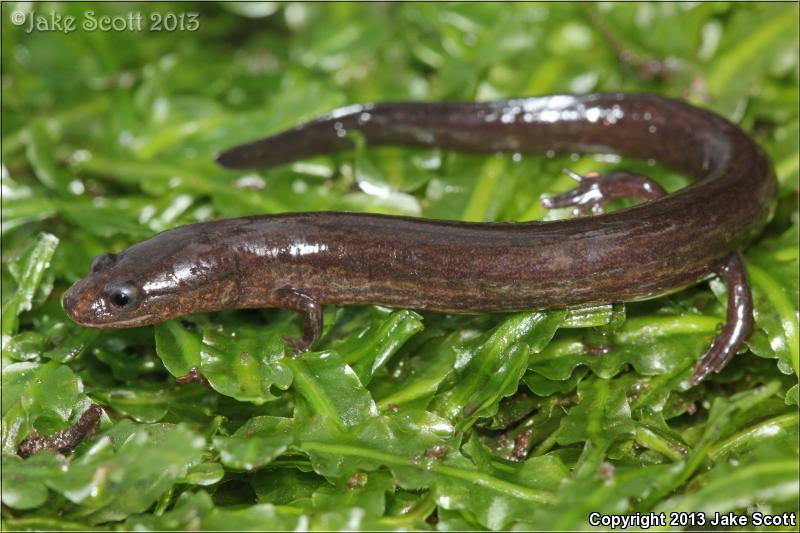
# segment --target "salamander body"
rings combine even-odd
[[[231,149],[217,157],[221,164],[239,169],[270,166],[350,147],[347,131],[358,130],[370,145],[394,144],[443,148],[467,152],[560,153],[615,153],[659,162],[691,176],[693,184],[671,194],[639,194],[650,185],[622,176],[604,189],[646,200],[621,211],[558,221],[513,223],[468,223],[381,215],[325,212],[257,216],[201,222],[166,231],[116,254],[104,254],[96,259],[91,273],[68,290],[63,305],[74,322],[93,327],[122,327],[152,324],[186,314],[236,308],[282,307],[300,312],[304,318],[304,338],[296,344],[300,350],[313,344],[321,329],[321,306],[370,304],[451,312],[500,312],[647,299],[694,284],[718,274],[744,285],[746,295],[729,305],[728,325],[737,315],[744,321],[725,345],[727,361],[749,332],[752,322],[746,276],[738,252],[758,234],[773,214],[777,187],[771,164],[760,148],[736,126],[721,117],[682,102],[652,95],[615,93],[578,96],[563,95],[477,103],[388,103],[350,106],[266,139]],[[583,201],[595,201],[603,192],[602,175],[591,187],[584,183]]]

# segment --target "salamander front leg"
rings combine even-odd
[[[559,195],[541,199],[542,206],[549,209],[573,206],[573,215],[599,214],[603,212],[605,205],[614,200],[627,198],[636,199],[644,201],[656,199],[667,194],[665,190],[656,182],[644,176],[627,172],[613,172],[606,174],[600,174],[593,172],[583,176],[569,169],[564,169],[565,173],[579,183],[577,187]]]
[[[728,291],[727,318],[723,329],[714,339],[709,349],[698,362],[690,384],[695,385],[702,381],[711,371],[718,373],[724,368],[751,333],[753,325],[753,303],[746,270],[742,257],[738,252],[734,252],[726,258],[719,273],[723,279]]]
[[[277,299],[276,306],[297,312],[303,320],[303,336],[300,338],[284,337],[284,341],[297,354],[305,351],[312,347],[320,339],[323,324],[322,305],[307,294],[290,286],[286,286],[276,290],[275,295]]]

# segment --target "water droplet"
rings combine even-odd
[[[19,63],[24,64],[28,63],[31,57],[31,53],[27,47],[19,45],[16,45],[13,50],[14,57]]]
[[[585,111],[584,115],[587,120],[594,123],[598,121],[602,114],[602,110],[596,106]]]
[[[127,147],[135,146],[135,136],[129,131],[125,130],[118,133],[118,144],[122,146]]]
[[[242,176],[235,181],[234,187],[238,189],[252,189],[261,190],[265,188],[266,184],[264,180],[259,175],[255,174],[248,174]]]
[[[520,162],[522,159],[522,154],[517,152],[512,155],[512,161],[516,162]]]
[[[80,195],[84,193],[85,189],[83,182],[81,180],[75,179],[70,182],[68,187],[70,192],[76,195]]]
[[[512,112],[507,112],[502,114],[501,118],[501,122],[505,124],[509,124],[514,122],[516,115]]]
[[[71,156],[71,161],[74,163],[78,163],[85,162],[91,159],[92,155],[90,151],[85,149],[78,149],[73,152]]]

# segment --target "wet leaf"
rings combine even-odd
[[[3,453],[16,453],[16,446],[33,431],[46,435],[65,429],[71,420],[75,419],[88,407],[89,401],[84,393],[81,379],[68,367],[53,361],[45,364],[22,362],[4,366],[2,376],[2,400],[3,408],[2,431],[2,445]]]
[[[19,324],[18,315],[23,312],[30,310],[44,277],[59,241],[53,234],[41,233],[23,249],[21,253],[9,264],[9,271],[18,285],[15,292],[3,302],[2,317],[2,335],[6,336],[16,332]],[[48,290],[52,289],[52,284]]]
[[[397,352],[406,341],[423,329],[422,319],[416,312],[404,310],[377,314],[374,319],[369,321],[367,326],[361,328],[346,337],[331,344],[329,348],[340,354],[346,363],[350,365],[364,384],[368,384],[373,374],[380,368],[385,365],[389,358]]]
[[[305,400],[311,411],[343,426],[352,426],[365,421],[377,414],[377,408],[368,391],[363,387],[354,371],[334,352],[307,352],[301,356],[286,360],[285,364],[293,371],[295,388]]]
[[[301,527],[308,520],[289,509],[284,509],[268,504],[260,504],[238,509],[216,508],[209,495],[203,492],[195,493],[187,492],[180,497],[175,508],[159,516],[150,514],[131,517],[125,524],[129,529],[164,530],[181,531],[191,527],[202,530],[222,531],[294,530]]]
[[[185,376],[194,368],[200,368],[201,340],[194,334],[187,330],[180,321],[169,321],[155,326],[155,345],[158,354],[167,369],[175,377]]]
[[[198,458],[204,441],[185,428],[173,426],[150,431],[146,428],[132,433],[113,450],[109,438],[101,438],[79,460],[63,464],[48,452],[41,452],[33,456],[30,461],[9,461],[10,476],[23,476],[30,480],[36,480],[43,485],[67,498],[70,502],[83,504],[84,510],[81,514],[93,522],[103,522],[124,518],[131,514],[144,511],[165,491],[184,476],[190,464]]]
[[[292,374],[288,367],[283,363],[285,346],[280,336],[266,329],[253,326],[237,328],[232,324],[209,324],[203,331],[202,345],[200,349],[200,369],[202,374],[216,391],[241,401],[260,403],[277,399],[271,387],[281,390],[287,389],[292,382]],[[186,333],[187,338],[191,338],[192,333]]]
[[[547,345],[561,322],[563,313],[534,312],[518,314],[501,323],[476,346],[467,348],[457,348],[461,361],[456,362],[458,382],[453,388],[439,395],[434,403],[436,411],[451,419],[459,419],[464,426],[470,425],[478,416],[490,416],[495,413],[499,400],[513,393],[528,364],[529,355],[538,351]]]
[[[785,374],[794,371],[795,375],[800,375],[800,328],[798,324],[798,313],[800,313],[800,290],[798,286],[800,275],[797,243],[798,239],[798,226],[794,225],[791,229],[778,238],[764,242],[753,254],[752,258],[748,262],[748,271],[752,285],[757,329],[748,342],[754,353],[763,357],[774,357],[778,359],[779,367]]]
[[[253,470],[267,464],[286,450],[293,441],[293,420],[274,417],[256,417],[249,420],[230,437],[219,436],[214,438],[214,446],[219,452],[222,463],[227,467],[239,470]]]
[[[631,434],[633,430],[630,407],[627,400],[625,388],[620,386],[612,387],[607,380],[596,378],[582,380],[578,385],[578,405],[570,409],[566,417],[562,420],[558,435],[558,442],[563,445],[586,441],[590,441],[596,446],[607,447],[617,439],[625,435]]]
[[[71,177],[65,169],[58,165],[54,157],[54,147],[45,122],[41,120],[36,120],[27,129],[28,136],[27,157],[40,183],[46,187],[61,194],[69,193]]]

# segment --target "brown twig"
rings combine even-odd
[[[39,436],[35,431],[18,446],[17,453],[21,458],[26,458],[41,450],[50,450],[54,452],[59,452],[75,448],[85,438],[96,431],[103,411],[98,404],[91,404],[87,410],[83,413],[75,424],[64,430],[47,437]]]

